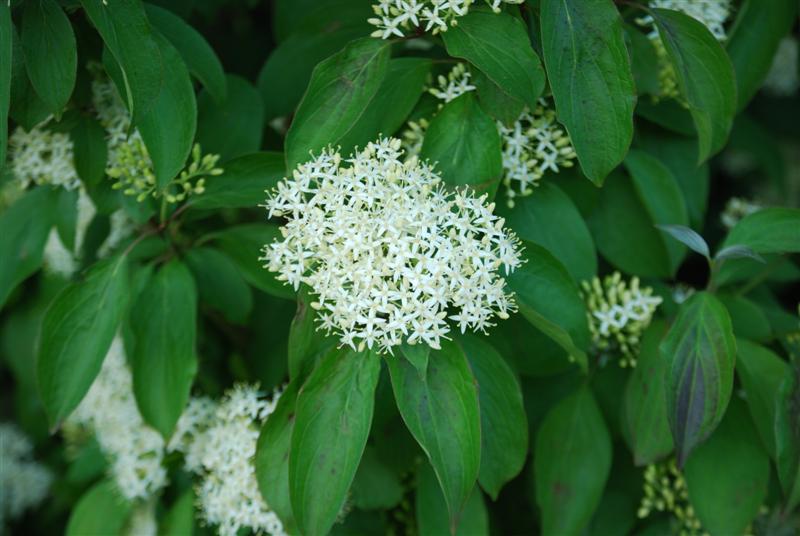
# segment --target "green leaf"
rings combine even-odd
[[[588,347],[590,338],[585,307],[577,286],[561,263],[542,247],[529,242],[524,242],[523,257],[526,261],[506,278],[508,287],[513,291],[521,314],[534,326],[560,345],[579,365],[585,372],[588,364],[585,351]]]
[[[762,2],[746,0],[739,7],[737,17],[727,43],[727,52],[735,70],[738,99],[737,111],[742,111],[761,86],[769,71],[776,51],[781,40],[790,30],[797,17],[798,4],[793,0],[777,0],[770,2]]]
[[[292,507],[300,533],[308,534],[325,534],[330,530],[343,506],[360,461],[371,425],[374,406],[374,397],[380,371],[380,358],[372,352],[355,352],[347,348],[331,350],[320,362],[303,386],[298,395],[289,459],[289,489]]]
[[[296,533],[296,527],[290,501],[289,490],[289,460],[291,441],[295,418],[295,409],[299,382],[292,381],[279,399],[274,412],[266,420],[259,436],[254,460],[256,475],[260,492],[272,511],[276,513],[284,525],[284,530],[289,533]]]
[[[39,390],[51,427],[57,427],[78,406],[97,375],[126,309],[128,294],[128,267],[124,257],[106,259],[94,265],[83,279],[64,288],[49,306],[42,322],[40,347],[37,362],[37,375]]]
[[[419,469],[415,501],[416,519],[420,536],[441,536],[449,534],[456,536],[489,536],[489,524],[486,506],[479,488],[474,487],[464,507],[462,516],[454,533],[447,517],[447,505],[436,478],[436,474],[428,463],[423,463]]]
[[[206,153],[219,154],[223,160],[239,157],[258,150],[261,146],[264,123],[264,106],[257,90],[246,80],[238,76],[230,75],[227,78],[227,98],[221,101],[209,91],[202,91],[197,99],[198,110],[197,141]]]
[[[238,268],[230,258],[219,250],[208,247],[201,247],[189,250],[186,254],[186,261],[196,281],[201,301],[206,303],[213,308],[219,310],[228,321],[239,324],[245,323],[253,307],[253,298],[250,288],[244,280]]]
[[[710,260],[710,253],[709,248],[702,236],[690,228],[682,225],[660,224],[656,224],[656,227],[699,254],[703,255],[706,259]]]
[[[285,175],[284,160],[282,153],[272,152],[258,152],[235,158],[219,165],[224,171],[221,175],[208,177],[205,184],[204,194],[191,197],[189,201],[190,206],[197,209],[248,208],[254,208],[264,202],[266,196],[265,191],[272,190]]]
[[[733,389],[733,372],[736,353],[736,346],[729,315],[720,301],[708,292],[698,292],[682,304],[677,317],[660,347],[661,356],[667,361],[667,410],[679,465],[683,465],[692,450],[710,436],[722,419]]]
[[[10,100],[12,69],[7,67],[0,70],[0,171],[4,168],[6,161],[6,154],[8,134],[8,119]],[[10,12],[10,5],[0,5],[0,64],[11,67],[13,58],[12,54],[13,46],[13,25]],[[0,298],[0,306],[3,300]]]
[[[534,460],[536,501],[541,511],[541,530],[543,534],[577,535],[587,526],[600,501],[611,467],[612,449],[610,436],[598,407],[590,390],[585,386],[563,399],[549,411],[538,430],[533,456]]]
[[[463,350],[453,342],[443,340],[441,350],[432,350],[425,378],[421,378],[416,368],[404,359],[389,357],[387,361],[397,406],[406,425],[431,462],[445,497],[450,520],[451,529],[457,526],[459,517],[469,497],[479,473],[481,454],[480,412],[475,381]]]
[[[629,379],[624,393],[623,424],[637,467],[647,465],[667,456],[673,449],[673,443],[668,421],[666,405],[666,385],[664,380],[667,369],[667,361],[662,358],[659,352],[659,345],[666,332],[666,327],[663,322],[655,321],[645,332],[642,338],[637,365]]]
[[[778,391],[774,427],[776,436],[776,463],[780,484],[786,498],[785,511],[793,511],[800,503],[800,413],[797,408],[800,401],[800,367],[795,363],[790,366],[790,373],[783,378]]]
[[[742,401],[735,399],[730,403],[726,416],[705,444],[699,446],[688,459],[684,471],[690,501],[704,529],[712,534],[744,534],[747,528],[757,515],[766,497],[770,470],[768,457],[758,440],[756,431]]]
[[[715,254],[714,259],[716,261],[722,261],[728,259],[751,259],[763,264],[767,264],[766,260],[747,246],[739,245],[732,245],[721,249]]]
[[[72,510],[66,529],[66,536],[98,536],[121,535],[133,506],[120,496],[114,483],[109,480],[103,480],[85,492]]]
[[[390,509],[396,506],[403,498],[404,490],[399,477],[394,471],[380,460],[375,449],[368,446],[365,450],[352,485],[351,496],[354,506],[363,510]]]
[[[667,53],[667,57],[673,66],[681,94],[686,101],[698,134],[698,160],[700,164],[716,153],[725,145],[736,110],[737,98],[733,67],[723,47],[701,22],[681,12],[663,9],[650,10]]]
[[[133,376],[133,387],[138,406],[143,418],[166,438],[170,437],[176,423],[188,401],[190,389],[197,370],[197,358],[195,349],[197,302],[195,283],[189,270],[179,260],[172,260],[157,271],[136,301],[131,313],[131,326],[134,337],[134,348],[130,360]]]
[[[342,152],[348,154],[357,146],[361,148],[381,135],[387,136],[393,134],[402,126],[423,92],[432,63],[428,58],[408,58],[390,59],[385,78],[376,94],[352,128],[344,135],[340,142]]]
[[[495,122],[480,107],[472,94],[467,93],[446,104],[431,121],[423,142],[420,157],[436,163],[436,168],[448,185],[455,186],[467,185],[479,192],[488,191],[492,197],[502,175],[502,157],[499,133]]]
[[[55,220],[55,226],[60,240],[67,250],[71,251],[75,251],[75,244],[78,215],[78,206],[79,194],[77,190],[69,190],[62,188],[57,188],[56,193],[58,198],[56,207]]]
[[[34,127],[47,119],[51,114],[49,108],[34,91],[26,71],[23,47],[17,31],[12,22],[10,27],[12,48],[11,55],[10,107],[8,111],[11,118],[26,130],[30,130]]]
[[[105,131],[95,118],[88,116],[82,115],[74,128],[70,131],[73,147],[75,169],[82,182],[89,187],[96,186],[104,179],[108,153],[105,135]]]
[[[485,491],[496,501],[501,488],[521,471],[527,456],[528,444],[527,418],[525,413],[520,385],[513,371],[497,351],[482,339],[472,335],[465,335],[456,339],[467,358],[478,385],[478,396],[481,420],[481,462],[478,480]]]
[[[212,48],[201,34],[180,17],[167,10],[152,4],[145,4],[145,9],[148,19],[159,32],[164,35],[180,54],[190,72],[208,91],[219,102],[225,101],[227,94],[227,83],[221,62]]]
[[[195,498],[193,490],[190,488],[177,498],[170,508],[165,514],[159,527],[158,534],[165,536],[192,536],[194,533],[194,510]]]
[[[23,12],[21,31],[21,39],[25,57],[25,62],[30,81],[37,94],[46,104],[52,112],[58,117],[69,100],[74,88],[77,74],[77,45],[70,21],[56,0],[39,0],[26,3]]]
[[[757,341],[764,341],[772,338],[772,332],[769,321],[764,313],[758,305],[749,299],[744,297],[726,293],[722,293],[717,296],[726,308],[730,316],[734,333],[739,337],[743,337]]]
[[[41,267],[43,250],[49,233],[54,223],[53,216],[57,201],[56,191],[48,187],[38,187],[28,192],[0,214],[0,260],[0,308],[17,285]],[[32,213],[38,216],[31,218]]]
[[[768,349],[741,338],[737,338],[737,355],[736,372],[745,391],[748,408],[766,450],[772,458],[776,458],[776,448],[775,425],[777,416],[781,383],[790,375],[790,369],[786,362]]]
[[[365,38],[352,41],[341,51],[317,65],[312,74],[310,83],[296,112],[285,140],[287,169],[292,170],[309,159],[309,152],[316,153],[328,145],[336,145],[359,119],[368,104],[376,94],[387,72],[390,53],[388,43],[382,40]]]
[[[427,374],[427,370],[431,348],[426,344],[416,344],[412,345],[406,342],[403,342],[398,353],[416,368],[421,378],[424,379]]]
[[[534,109],[545,84],[545,75],[539,59],[533,49],[524,23],[506,12],[494,13],[487,11],[472,10],[465,16],[457,18],[459,23],[441,34],[448,53],[452,56],[465,59],[475,66],[506,94],[527,104],[529,108]]]
[[[730,232],[724,242],[723,247],[734,245],[743,245],[760,254],[779,253],[795,253],[800,252],[800,209],[776,207],[761,210],[742,218]]]
[[[472,82],[475,86],[481,108],[491,116],[504,124],[508,126],[512,125],[520,116],[525,106],[524,102],[516,99],[506,93],[495,83],[480,71],[475,70],[472,74]]]
[[[647,35],[635,27],[625,23],[624,27],[627,47],[631,60],[631,68],[637,91],[639,95],[648,94],[654,96],[658,96],[660,92],[658,56],[654,45]]]
[[[277,297],[294,300],[295,296],[294,290],[276,279],[274,273],[267,270],[259,259],[263,247],[274,240],[281,238],[278,226],[273,224],[259,224],[245,224],[233,226],[212,235],[214,243],[236,263],[246,281],[251,285],[267,293]]]
[[[545,181],[536,190],[535,195],[516,199],[513,208],[508,210],[500,208],[508,225],[524,240],[535,243],[546,249],[562,263],[576,281],[591,279],[597,272],[597,255],[592,238],[583,218],[569,197],[558,186]]]
[[[316,298],[310,294],[308,286],[303,285],[297,296],[297,308],[289,329],[288,342],[288,358],[289,378],[301,381],[306,378],[312,369],[317,358],[329,349],[334,339],[326,340],[322,331],[318,330],[318,316],[311,304]]]
[[[541,3],[541,29],[544,58],[559,120],[566,126],[584,173],[596,185],[601,185],[606,177],[624,158],[633,137],[633,114],[636,97],[633,77],[624,38],[622,20],[614,4],[609,0],[561,0]]]

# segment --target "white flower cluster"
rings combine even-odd
[[[474,0],[380,0],[372,6],[375,16],[367,21],[378,28],[371,35],[378,38],[387,39],[393,36],[404,37],[408,31],[412,31],[424,27],[424,31],[430,31],[434,34],[447,31],[449,25],[457,26],[457,18],[467,14]],[[502,3],[521,4],[525,0],[485,0],[494,12],[499,12]]]
[[[428,89],[428,92],[437,98],[447,103],[468,92],[475,91],[476,87],[470,83],[471,73],[466,67],[465,63],[459,63],[445,76],[440,74],[437,78],[438,87],[432,87]]]
[[[261,427],[267,418],[275,409],[280,393],[275,393],[271,399],[266,399],[255,387],[239,385],[227,392],[219,405],[206,398],[194,398],[178,422],[174,441],[170,443],[169,450],[183,451],[187,469],[200,475],[201,481],[197,487],[197,503],[204,521],[217,526],[221,536],[235,536],[241,528],[248,528],[257,533],[265,532],[275,536],[285,534],[281,521],[265,502],[258,487],[253,460]]]
[[[81,425],[93,430],[100,446],[109,459],[110,464],[109,471],[121,494],[129,500],[147,498],[164,487],[167,481],[166,471],[162,465],[164,450],[164,441],[160,434],[143,421],[134,398],[131,373],[126,361],[124,346],[121,337],[116,336],[104,360],[102,368],[87,394],[68,421],[69,425]]]
[[[798,42],[796,38],[792,36],[787,36],[782,39],[776,52],[769,72],[764,82],[763,87],[767,92],[775,96],[790,96],[795,94],[800,88],[800,74],[797,72],[800,67],[798,61],[799,51]]]
[[[724,209],[720,217],[721,222],[726,230],[731,230],[743,218],[762,209],[762,206],[752,201],[743,198],[733,197],[727,201]]]
[[[0,534],[4,531],[7,520],[12,520],[20,516],[24,511],[37,506],[46,496],[53,479],[52,473],[44,466],[33,460],[33,446],[27,437],[15,425],[8,423],[0,423]]]
[[[636,366],[639,342],[642,334],[649,325],[657,307],[662,301],[661,297],[652,295],[653,291],[650,287],[640,288],[638,278],[634,277],[629,283],[623,281],[620,272],[615,272],[601,280],[597,277],[582,283],[583,296],[586,302],[589,325],[595,347],[601,351],[617,351],[621,352],[619,363],[621,367]]]
[[[17,180],[26,188],[31,184],[60,186],[72,190],[80,186],[80,181],[74,166],[73,153],[73,144],[68,134],[49,130],[46,128],[48,120],[26,132],[22,127],[18,126],[8,140],[10,167]]]
[[[485,205],[486,195],[478,198],[466,193],[446,193],[439,175],[428,165],[413,158],[403,161],[400,139],[388,138],[369,143],[365,149],[344,161],[339,153],[328,150],[296,169],[291,179],[284,179],[266,201],[269,217],[282,216],[288,220],[281,230],[284,239],[264,246],[265,266],[297,289],[305,282],[319,298],[311,305],[318,310],[322,328],[339,336],[341,343],[359,349],[376,345],[385,352],[406,340],[411,344],[422,342],[436,349],[449,331],[447,317],[457,322],[462,332],[468,328],[483,330],[491,325],[495,315],[505,319],[515,308],[513,297],[505,292],[505,281],[499,272],[502,266],[507,274],[521,264],[517,237],[503,227],[505,221],[493,214],[494,204]]]

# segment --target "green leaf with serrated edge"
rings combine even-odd
[[[701,235],[690,228],[682,225],[656,224],[656,227],[681,243],[710,260],[710,252],[707,244]]]
[[[417,473],[417,484],[415,496],[415,510],[417,526],[420,536],[442,536],[448,534],[455,536],[489,536],[489,522],[485,502],[479,488],[474,487],[464,507],[462,515],[455,530],[452,530],[447,514],[447,505],[436,478],[436,474],[428,463],[422,463]]]
[[[478,393],[481,421],[481,462],[478,480],[484,490],[495,500],[504,484],[513,478],[521,471],[527,456],[528,446],[527,418],[525,413],[520,385],[513,371],[497,351],[484,340],[474,335],[464,335],[457,338],[457,342],[461,347],[468,360],[478,386]]]
[[[690,501],[704,529],[711,534],[744,534],[750,524],[758,514],[766,497],[770,471],[768,455],[758,439],[756,430],[742,400],[733,398],[727,412],[719,426],[705,443],[697,447],[688,459],[684,471]]]
[[[729,315],[720,301],[708,292],[700,292],[693,295],[681,305],[676,319],[660,347],[661,356],[668,362],[666,374],[667,392],[667,410],[679,465],[683,465],[693,449],[710,435],[721,421],[730,398],[733,386],[733,372],[736,353],[736,346]]]
[[[101,182],[105,176],[105,172],[108,155],[108,150],[105,135],[105,131],[95,118],[82,115],[77,124],[69,133],[73,144],[75,170],[84,185],[91,188]]]
[[[254,208],[263,203],[267,195],[265,191],[271,191],[285,175],[285,166],[283,154],[275,152],[258,152],[238,157],[217,165],[225,171],[220,175],[207,177],[203,194],[191,197],[188,202],[190,207],[203,210],[229,208]]]
[[[448,53],[452,56],[465,59],[477,68],[508,95],[527,104],[531,109],[535,108],[539,97],[544,87],[545,77],[541,62],[531,46],[524,22],[507,13],[495,13],[479,10],[471,10],[468,14],[458,19],[458,23],[441,35]]]
[[[533,325],[559,344],[584,371],[589,367],[585,351],[588,347],[590,338],[585,307],[576,284],[561,263],[542,247],[529,242],[524,242],[523,257],[526,261],[506,278],[509,289],[513,291],[521,314]]]
[[[259,93],[250,82],[238,76],[228,75],[227,79],[228,97],[220,103],[209,91],[202,91],[197,98],[198,110],[197,141],[201,146],[204,153],[220,155],[222,161],[242,156],[256,151],[261,147],[264,128],[264,107]]]
[[[785,511],[793,511],[800,503],[800,410],[800,366],[796,363],[789,365],[790,373],[784,377],[778,390],[777,397],[776,414],[774,424],[776,442],[776,463],[780,484],[786,498]]]
[[[737,111],[743,110],[761,86],[768,73],[781,40],[790,30],[797,18],[798,3],[793,0],[779,0],[764,2],[745,0],[736,11],[737,15],[727,41],[726,49],[735,70],[738,100]]]
[[[227,84],[222,64],[213,49],[201,34],[180,17],[167,10],[153,4],[145,4],[145,9],[149,22],[177,49],[190,72],[214,97],[219,102],[225,101],[227,94]]]
[[[606,177],[624,158],[633,137],[633,114],[636,97],[633,77],[624,38],[622,20],[612,0],[560,0],[541,3],[541,29],[543,53],[549,81],[555,102],[558,118],[566,127],[584,173],[594,184],[601,185]]]
[[[492,198],[502,176],[502,159],[500,139],[496,123],[480,107],[472,93],[466,93],[446,104],[431,121],[425,135],[420,157],[436,163],[436,169],[442,177],[445,183],[451,186],[468,186],[480,193],[487,192]]]
[[[132,510],[132,504],[121,497],[113,481],[107,480],[102,480],[83,494],[74,507],[70,515],[66,530],[66,536],[107,536],[111,534],[121,534]]]
[[[30,81],[37,94],[47,105],[51,112],[58,117],[69,100],[74,88],[77,74],[77,45],[70,21],[56,0],[41,0],[25,3],[21,28],[21,39],[25,57],[25,62]]]
[[[284,526],[286,532],[291,534],[297,531],[289,496],[289,461],[291,440],[295,419],[295,409],[299,382],[292,380],[280,397],[274,411],[265,422],[259,436],[254,460],[256,477],[261,495],[272,510],[277,514]]]
[[[380,357],[370,351],[358,352],[345,348],[331,350],[318,364],[304,384],[298,395],[289,458],[289,491],[292,509],[300,532],[306,534],[325,534],[330,530],[343,506],[363,452],[372,422],[375,392],[381,367]]]
[[[229,322],[241,324],[246,321],[253,307],[253,299],[251,289],[244,280],[236,264],[226,255],[217,249],[209,247],[199,247],[187,251],[185,259],[196,281],[200,299],[211,307],[221,312]]]
[[[8,121],[11,87],[12,69],[7,67],[0,70],[0,171],[2,171],[6,162],[6,156],[8,133]],[[7,3],[6,5],[0,5],[0,64],[11,67],[13,58],[12,54],[13,46],[13,42],[12,38],[13,32],[13,26],[10,11],[10,7]]]
[[[698,159],[700,163],[718,152],[725,145],[736,110],[737,95],[733,67],[724,49],[703,23],[681,12],[663,9],[651,9],[650,13],[654,20],[668,57],[673,67],[680,91],[687,104],[697,131],[699,152]]]
[[[760,210],[742,218],[730,232],[723,243],[723,248],[735,245],[746,246],[758,254],[780,253],[795,253],[800,252],[800,209],[792,208],[775,207]]]
[[[381,40],[366,38],[352,41],[340,52],[323,61],[315,67],[308,87],[297,109],[285,141],[287,169],[292,170],[310,158],[309,152],[316,154],[329,144],[335,146],[357,121],[378,90],[387,72],[390,53],[388,43]]]
[[[167,438],[171,436],[176,423],[188,401],[190,391],[197,369],[196,340],[197,293],[194,280],[188,268],[178,260],[172,260],[157,271],[134,304],[131,313],[131,326],[134,337],[134,349],[130,360],[133,377],[133,388],[138,407],[145,421]]]
[[[51,427],[56,427],[76,408],[85,395],[101,368],[104,359],[126,310],[128,299],[128,267],[124,257],[114,257],[95,264],[80,281],[70,284],[61,291],[49,306],[42,322],[41,338],[37,362],[37,377],[40,394]]]
[[[515,198],[513,208],[507,209],[500,201],[498,211],[506,220],[506,225],[515,231],[521,239],[538,244],[546,249],[562,263],[576,281],[591,279],[597,272],[597,255],[591,235],[582,216],[568,196],[555,184],[546,182],[537,187],[535,195]]]
[[[611,468],[612,454],[611,439],[600,411],[588,387],[583,386],[557,403],[548,413],[538,429],[533,456],[534,460],[535,488],[536,501],[541,511],[541,529],[543,534],[578,535],[586,527],[599,503]]]
[[[463,350],[456,344],[450,341],[442,341],[441,350],[432,350],[425,379],[420,378],[416,368],[404,359],[396,357],[386,358],[397,405],[406,425],[431,462],[444,495],[449,515],[451,530],[455,527],[479,474],[481,447],[480,412],[475,381]]]
[[[737,336],[737,354],[736,373],[746,394],[747,405],[760,437],[767,451],[771,457],[776,458],[776,448],[775,425],[778,411],[780,387],[784,379],[789,376],[790,370],[788,364],[770,350]]]
[[[666,332],[666,325],[660,321],[655,321],[644,333],[636,367],[628,380],[624,395],[623,418],[623,426],[633,454],[635,465],[642,466],[653,463],[666,456],[673,450],[673,443],[668,421],[666,405],[666,386],[664,380],[667,362],[659,353],[659,345]]]

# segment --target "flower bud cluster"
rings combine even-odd
[[[685,479],[677,467],[674,458],[666,461],[648,465],[644,473],[644,495],[641,501],[637,514],[639,518],[646,518],[653,512],[667,512],[672,514],[677,521],[679,526],[677,533],[683,536],[707,536],[689,500],[688,492]]]
[[[590,330],[595,348],[603,353],[612,352],[621,352],[619,363],[622,367],[635,367],[641,335],[649,325],[657,306],[663,301],[660,297],[652,295],[653,291],[650,287],[640,288],[638,278],[634,277],[629,283],[623,281],[620,272],[615,272],[601,280],[597,277],[582,283],[582,293],[586,304]]]
[[[44,466],[33,460],[33,446],[25,434],[14,425],[9,423],[0,423],[0,533],[4,532],[6,521],[15,519],[28,509],[36,507],[46,496],[53,479],[52,473]]]

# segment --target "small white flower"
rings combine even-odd
[[[80,181],[74,166],[73,144],[68,134],[60,132],[56,132],[46,129],[49,119],[27,132],[19,125],[8,139],[10,167],[16,179],[25,187],[32,183],[60,186],[70,190],[80,187]]]
[[[6,520],[12,520],[18,517],[25,511],[35,507],[45,498],[52,482],[53,476],[49,469],[33,460],[33,446],[25,434],[14,425],[9,423],[0,423],[0,532],[4,531]]]
[[[449,25],[457,25],[457,19],[467,14],[474,0],[380,0],[372,6],[373,11],[376,16],[368,19],[368,23],[378,28],[371,35],[385,40],[393,36],[404,37],[405,33],[424,26],[424,31],[430,31],[434,34],[447,31]],[[495,13],[499,12],[501,3],[520,4],[525,0],[485,0]]]
[[[428,91],[437,98],[447,103],[468,92],[473,91],[477,88],[470,83],[471,73],[466,68],[465,64],[459,63],[448,73],[447,77],[440,75],[437,79],[438,87],[431,87]]]

